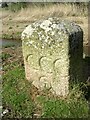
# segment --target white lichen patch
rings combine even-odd
[[[56,24],[52,24],[52,26],[50,26],[54,29],[58,27],[57,26]]]
[[[30,25],[26,27],[26,28],[22,33],[22,39],[26,38],[25,37],[29,38],[29,35],[30,37],[33,33],[35,29],[31,27],[33,26]]]
[[[46,33],[47,32],[49,31],[52,30],[50,26],[51,26],[52,22],[49,21],[51,20],[46,20],[42,22],[40,26],[40,28],[44,29]]]
[[[54,39],[56,40],[54,41],[61,41],[65,40],[64,34],[70,34],[70,35],[74,33],[72,32],[78,32],[79,28],[80,29],[75,23],[64,20],[60,20],[57,18],[49,18],[46,20],[44,20],[33,23],[27,27],[26,28],[23,32],[22,35],[22,41],[25,37],[31,42],[27,42],[26,45],[30,45],[29,46],[33,44],[34,43],[32,42],[36,40],[42,41],[43,43],[43,45],[44,47],[41,48],[44,48],[46,44],[49,45],[53,42],[51,42],[53,38]],[[31,39],[34,40],[32,41],[31,40]],[[35,48],[37,48],[36,45]]]

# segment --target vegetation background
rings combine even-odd
[[[45,90],[41,92],[25,79],[25,75],[23,59],[22,51],[21,46],[16,46],[13,44],[14,45],[10,45],[2,47],[2,52],[1,57],[3,62],[2,63],[2,71],[0,71],[2,75],[2,108],[2,112],[1,116],[6,119],[9,118],[62,118],[88,118],[89,116],[89,105],[90,95],[89,97],[90,91],[90,84],[88,81],[84,83],[78,84],[74,84],[70,86],[70,92],[67,98],[61,98],[54,96],[46,90]],[[88,42],[88,3],[60,3],[56,2],[52,3],[29,3],[19,2],[17,3],[9,3],[5,6],[1,8],[0,9],[0,17],[2,20],[2,31],[0,35],[1,38],[4,39],[11,40],[19,42],[21,38],[21,34],[22,32],[25,28],[27,26],[31,23],[41,19],[45,19],[48,17],[58,17],[62,19],[67,19],[75,22],[79,25],[80,25],[84,32],[84,43],[83,41],[84,46],[87,46]],[[85,67],[86,67],[90,60],[90,59],[85,60],[84,58],[84,63]],[[87,55],[87,52],[85,47],[84,53]]]

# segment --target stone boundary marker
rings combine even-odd
[[[75,23],[64,20],[60,20],[59,18],[48,18],[48,19],[35,22],[30,25],[23,31],[22,36],[22,46],[24,59],[26,78],[30,81],[31,81],[34,86],[35,86],[40,90],[46,89],[50,90],[53,94],[60,96],[66,96],[69,92],[70,81],[78,81],[82,80],[82,69],[83,49],[83,32],[81,28],[77,25]]]

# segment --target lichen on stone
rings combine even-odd
[[[61,20],[58,18],[49,18],[45,20],[36,21],[38,22],[33,23],[27,27],[26,28],[23,32],[22,35],[22,40],[23,54],[24,58],[26,75],[27,79],[32,81],[32,82],[37,88],[42,89],[45,85],[49,87],[52,87],[52,92],[58,95],[63,96],[67,95],[69,90],[69,80],[72,75],[71,75],[72,73],[74,77],[75,72],[72,72],[72,64],[75,58],[75,60],[78,59],[78,54],[80,53],[74,53],[76,51],[74,50],[78,51],[79,48],[77,50],[77,46],[81,46],[82,47],[81,43],[82,41],[82,31],[80,27],[74,23],[66,20]],[[79,64],[79,62],[76,63],[78,64],[74,67],[78,68]],[[71,52],[75,54],[74,56],[69,52]],[[79,57],[82,57],[82,54],[80,54]]]

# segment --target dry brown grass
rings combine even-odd
[[[20,22],[25,21],[33,21],[44,18],[49,17],[54,17],[52,16],[56,17],[54,16],[58,17],[62,17],[65,16],[63,17],[74,16],[83,16],[87,15],[88,11],[87,7],[83,8],[85,9],[80,8],[77,6],[73,4],[72,5],[70,4],[49,4],[51,5],[46,5],[43,7],[39,6],[35,6],[31,7],[33,6],[28,6],[28,8],[24,9],[21,10],[16,16],[14,20],[17,21],[22,21]]]
[[[3,28],[2,33],[3,34],[7,34],[7,35],[9,39],[11,35],[12,36],[11,39],[12,37],[17,39],[18,37],[20,38],[21,33],[25,28],[28,25],[32,22],[42,19],[46,19],[48,17],[58,17],[62,19],[68,19],[68,20],[76,22],[77,24],[81,26],[84,32],[84,42],[86,45],[88,38],[88,9],[85,5],[84,8],[82,5],[81,7],[77,6],[74,4],[68,4],[70,3],[64,4],[53,4],[49,3],[48,5],[44,5],[43,8],[39,3],[36,5],[32,5],[32,6],[30,5],[26,8],[19,10],[21,11],[15,12],[16,13],[9,11],[11,10],[5,11],[6,10],[2,11]],[[10,29],[11,28],[13,29]]]

